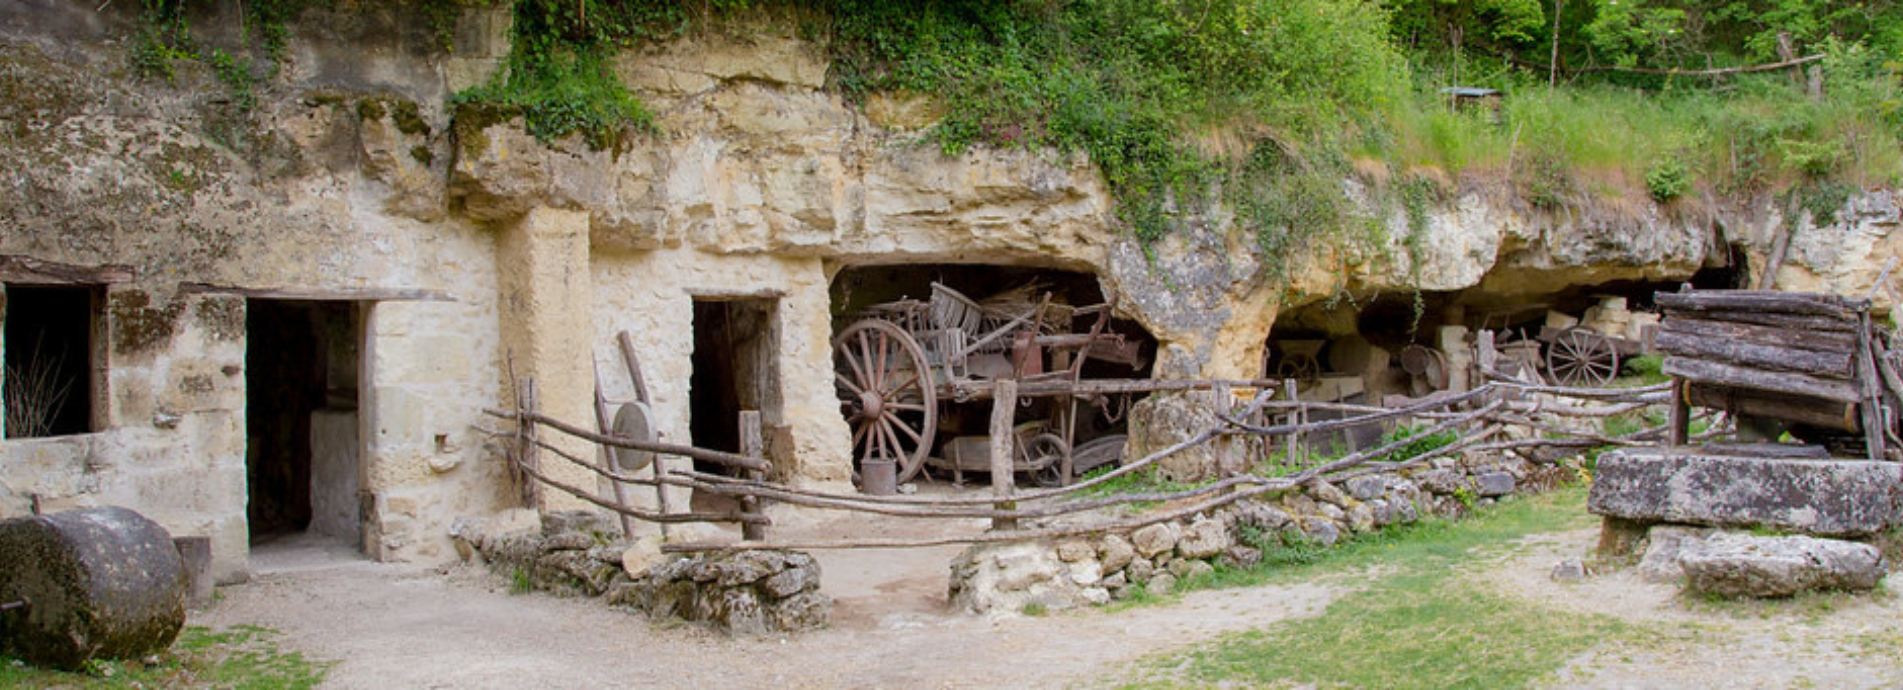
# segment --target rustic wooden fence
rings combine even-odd
[[[1645,445],[1664,437],[1665,424],[1620,437],[1563,428],[1555,418],[1603,418],[1670,402],[1669,384],[1623,389],[1571,388],[1528,384],[1495,375],[1489,382],[1464,393],[1439,395],[1396,408],[1272,399],[1273,389],[1261,389],[1243,404],[1227,390],[1213,391],[1223,411],[1217,422],[1178,442],[1096,476],[1061,487],[1024,490],[1014,484],[1011,422],[1019,395],[1017,382],[1000,379],[987,388],[994,409],[991,419],[992,486],[987,495],[923,496],[875,496],[804,489],[767,480],[771,467],[756,441],[739,454],[594,432],[538,412],[532,381],[522,381],[515,410],[487,409],[486,414],[514,423],[512,429],[488,430],[524,483],[542,485],[629,518],[664,525],[688,522],[739,523],[744,539],[736,543],[678,543],[665,546],[671,552],[761,549],[889,548],[1014,541],[1126,531],[1207,511],[1245,499],[1277,495],[1316,480],[1333,481],[1409,468],[1461,452],[1527,452],[1534,449]],[[1304,458],[1303,437],[1400,419],[1418,419],[1427,425],[1411,435],[1337,457],[1323,458],[1282,475],[1235,472],[1204,485],[1180,490],[1095,496],[1092,489],[1154,466],[1165,458],[1220,440],[1249,436],[1285,445]],[[992,529],[982,533],[919,538],[868,537],[816,540],[769,540],[764,504],[775,501],[805,507],[904,518],[970,518],[991,520]],[[735,497],[740,509],[714,512],[648,510],[600,497],[595,491],[552,479],[540,463],[549,456],[572,463],[618,485],[684,488]],[[548,430],[609,448],[626,448],[702,461],[736,472],[737,476],[666,467],[657,456],[653,476],[637,476],[565,450],[543,438]],[[1169,507],[1105,521],[1037,527],[1019,521],[1055,517],[1139,503],[1162,503]],[[1405,457],[1392,457],[1422,436],[1455,433],[1451,443]],[[741,412],[742,434],[758,439],[759,414]],[[1513,426],[1536,432],[1528,438],[1503,438]],[[1317,410],[1347,414],[1335,419],[1309,420]]]

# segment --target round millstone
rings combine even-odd
[[[36,665],[77,670],[89,659],[139,657],[166,648],[174,641],[185,621],[186,579],[179,555],[167,530],[135,511],[117,507],[103,507],[0,521],[0,598],[0,604],[23,601],[26,605],[0,612],[0,651]]]

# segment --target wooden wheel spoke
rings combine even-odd
[[[923,443],[923,439],[918,431],[913,429],[906,423],[891,412],[887,412],[884,416],[891,425],[902,431],[911,438],[914,444],[919,444]]]
[[[859,360],[858,354],[852,348],[850,343],[842,343],[837,347],[843,354],[859,384],[857,392],[863,392],[868,379],[867,375]]]
[[[861,383],[869,390],[876,389],[878,381],[878,372],[877,365],[871,358],[871,344],[865,331],[860,331],[858,335],[859,349],[859,354],[863,361],[866,377],[861,379]]]
[[[841,384],[847,388],[854,396],[863,395],[864,391],[862,388],[852,382],[848,377],[836,373],[835,379],[837,383]]]
[[[899,402],[888,402],[887,407],[892,409],[919,412],[924,412],[926,409],[925,405],[917,403]]]
[[[890,388],[883,391],[889,399],[897,397],[895,394],[909,387],[914,387],[919,382],[920,378],[917,371],[913,371],[911,376],[905,380],[905,382]]]

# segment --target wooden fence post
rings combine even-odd
[[[1018,382],[1009,378],[995,381],[993,392],[993,407],[989,425],[990,445],[990,465],[992,486],[997,510],[1015,510],[1017,501],[1012,500],[1014,477],[1014,424]],[[994,517],[992,526],[994,530],[1017,530],[1016,518]]]
[[[761,413],[755,410],[744,410],[739,413],[740,453],[751,458],[764,458],[764,446]],[[751,523],[742,523],[743,541],[759,541],[765,539],[765,526]],[[758,496],[744,495],[740,498],[741,512],[745,514],[760,514],[762,506]],[[751,480],[764,480],[764,474],[756,470],[744,470],[745,475]]]

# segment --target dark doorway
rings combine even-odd
[[[777,300],[769,298],[707,298],[695,298],[693,306],[694,344],[690,382],[690,431],[694,446],[731,452],[741,452],[739,413],[744,410],[760,410],[765,425],[780,424],[779,379],[775,357],[778,340]],[[726,472],[723,468],[696,462],[697,471]]]
[[[95,430],[95,361],[99,354],[95,339],[101,292],[94,287],[55,287],[10,285],[5,287],[4,314],[4,401],[7,438],[46,437],[86,433]]]
[[[252,299],[247,304],[247,352],[246,356],[248,521],[253,545],[284,536],[306,532],[355,545],[361,542],[360,451],[357,410],[362,333],[360,314],[354,303]]]

